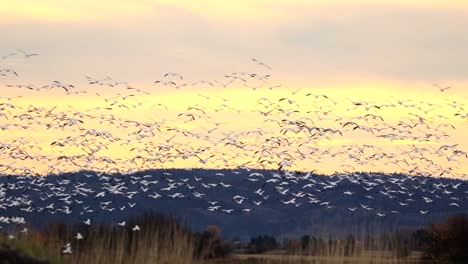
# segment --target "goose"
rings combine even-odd
[[[68,243],[66,245],[62,247],[62,249],[61,253],[64,254],[72,254],[72,250],[71,245],[72,244]]]
[[[79,233],[78,232],[75,236],[75,239],[80,240],[82,240],[84,237]]]

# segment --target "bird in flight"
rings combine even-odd
[[[33,56],[37,56],[40,54],[34,53],[28,53],[20,49],[18,49],[16,50],[24,56],[24,57],[29,58]]]
[[[432,85],[438,88],[439,88],[440,92],[444,92],[449,89],[453,87],[451,86],[447,86],[443,87],[436,83]]]
[[[254,58],[252,58],[252,62],[253,61],[259,65],[265,67],[270,70],[272,70],[272,68],[266,64]]]
[[[75,239],[80,240],[82,240],[84,237],[81,235],[83,234],[77,233],[75,237]]]
[[[12,53],[10,53],[1,57],[2,60],[4,60],[8,58],[9,57],[14,56],[18,53],[14,52]]]
[[[72,254],[72,250],[71,245],[72,244],[68,243],[64,246],[63,245],[62,254]]]

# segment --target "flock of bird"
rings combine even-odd
[[[207,212],[231,214],[248,214],[269,201],[288,206],[320,206],[330,209],[335,205],[319,196],[328,190],[338,188],[342,182],[358,183],[366,192],[361,203],[347,207],[348,211],[373,210],[381,217],[394,213],[372,205],[374,198],[392,199],[404,209],[411,208],[420,214],[430,213],[428,205],[446,196],[451,200],[445,206],[465,208],[466,190],[458,185],[438,185],[413,176],[463,177],[468,153],[452,138],[458,124],[465,126],[468,120],[466,101],[446,97],[437,102],[388,97],[378,101],[334,97],[311,88],[291,89],[284,85],[274,83],[270,66],[256,59],[251,60],[259,70],[252,72],[236,72],[224,75],[223,79],[190,81],[177,72],[167,72],[150,84],[139,87],[107,77],[101,78],[85,76],[86,84],[76,84],[55,80],[41,84],[26,82],[15,68],[1,66],[2,62],[12,58],[28,60],[39,54],[18,50],[0,57],[0,77],[9,96],[0,96],[0,159],[0,172],[3,176],[0,187],[0,210],[19,214],[0,218],[1,223],[15,223],[39,213],[66,215],[78,210],[84,224],[90,223],[88,216],[100,211],[110,214],[134,208],[136,196],[144,203],[178,199],[199,199],[205,202]],[[203,175],[178,179],[172,174],[137,176],[139,172],[157,168],[165,169],[177,167],[233,169],[232,175],[219,175],[218,180],[205,181]],[[209,195],[233,187],[227,182],[238,174],[246,176],[246,192],[229,198],[232,206]],[[408,176],[403,178],[373,177],[357,171],[394,170]],[[182,95],[186,92],[193,94],[188,103],[183,101],[161,102],[157,97],[168,92]],[[49,176],[81,171],[92,171],[84,182],[63,175],[61,180]],[[329,166],[335,166],[329,180],[316,180],[311,176]],[[50,102],[33,104],[34,98],[51,92]],[[246,97],[232,99],[225,95],[234,90],[242,92]],[[443,97],[454,88],[435,84]],[[53,98],[59,94],[70,98],[65,104]],[[424,196],[411,197],[417,188],[425,189]],[[341,198],[355,195],[354,191],[344,190]],[[98,102],[91,107],[82,107],[87,100]],[[121,203],[116,204],[112,195],[122,196]],[[305,171],[300,178],[290,171]],[[405,199],[396,199],[396,193],[402,194]],[[277,171],[264,173],[260,169]],[[123,218],[119,225],[126,226]]]
[[[142,230],[137,224],[127,225],[129,217],[151,210],[185,216],[189,219],[202,218],[208,225],[212,216],[240,217],[248,219],[251,224],[267,216],[284,212],[294,218],[298,214],[303,217],[324,214],[319,212],[323,210],[350,217],[353,215],[373,218],[413,219],[419,217],[443,216],[459,212],[467,212],[468,186],[465,181],[444,178],[416,177],[404,174],[360,173],[345,173],[323,176],[311,173],[255,170],[160,169],[130,174],[111,174],[92,172],[79,172],[50,176],[5,176],[0,179],[0,214],[10,217],[0,217],[0,229],[7,233],[10,239],[15,239],[15,234],[28,232],[27,226],[38,226],[57,221],[80,224],[86,229],[96,223],[106,222],[118,228],[127,228],[135,232]],[[75,240],[87,239],[85,233],[76,233]]]

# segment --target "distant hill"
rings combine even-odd
[[[40,228],[54,221],[64,221],[68,223],[79,223],[90,219],[91,224],[101,222],[116,224],[131,216],[150,210],[178,216],[194,229],[201,230],[212,224],[220,226],[225,236],[245,239],[256,234],[289,235],[309,233],[318,235],[332,233],[338,234],[378,232],[397,228],[401,229],[418,228],[432,221],[438,221],[447,216],[461,212],[468,212],[468,186],[466,181],[456,179],[417,177],[399,174],[363,173],[339,174],[327,176],[308,173],[255,170],[236,170],[167,169],[163,170],[151,170],[129,175],[116,174],[110,175],[84,171],[76,173],[38,177],[6,176],[0,177],[0,226],[6,232],[13,228],[12,217],[23,217],[26,223]]]

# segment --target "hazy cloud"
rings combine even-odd
[[[149,75],[166,70],[179,70],[189,74],[222,74],[221,70],[226,71],[240,69],[249,63],[249,57],[258,57],[270,63],[276,71],[286,76],[307,76],[312,79],[359,75],[392,80],[439,81],[463,81],[468,79],[468,13],[466,8],[430,8],[413,0],[413,5],[373,4],[367,2],[351,5],[335,0],[333,4],[309,4],[305,1],[289,4],[283,1],[258,1],[253,4],[235,2],[223,8],[213,2],[203,1],[202,7],[211,5],[211,9],[199,10],[192,4],[182,2],[154,1],[138,1],[136,5],[126,1],[119,1],[114,4],[129,4],[129,12],[124,15],[125,5],[110,8],[109,13],[102,13],[107,19],[78,21],[72,20],[35,20],[30,18],[6,20],[0,24],[0,29],[3,35],[0,50],[4,54],[18,47],[39,52],[43,55],[35,61],[47,66],[31,72],[30,77],[48,76],[81,77],[84,73],[107,74],[114,73],[124,79],[128,78],[145,80]],[[52,1],[57,12],[69,6]],[[84,11],[94,5],[84,1],[80,10]],[[104,10],[102,5],[96,4],[96,9],[89,14]]]

